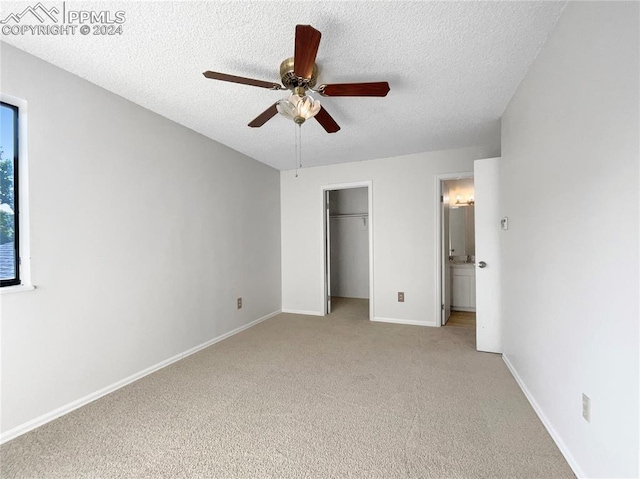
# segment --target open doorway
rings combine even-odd
[[[439,260],[439,281],[440,325],[444,326],[476,329],[475,234],[475,206],[474,179],[470,173],[449,178],[439,178],[440,203]]]
[[[334,314],[353,318],[372,319],[372,276],[371,265],[372,251],[371,210],[371,191],[368,183],[324,187],[323,192],[325,211],[324,219],[325,273],[325,314]]]

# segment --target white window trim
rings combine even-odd
[[[4,102],[15,106],[19,108],[18,125],[18,137],[19,159],[18,167],[19,185],[19,226],[20,276],[21,284],[13,286],[9,286],[0,288],[0,294],[6,294],[34,290],[35,288],[31,280],[31,264],[29,218],[29,185],[28,176],[27,105],[27,101],[4,93],[0,92],[0,100]]]

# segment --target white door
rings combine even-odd
[[[449,226],[450,220],[449,195],[448,187],[441,180],[441,236],[442,240],[441,259],[441,265],[442,271],[441,275],[442,281],[442,293],[441,324],[445,325],[451,314],[451,275],[449,263],[450,249],[450,230]]]
[[[331,244],[330,237],[331,239],[330,228],[330,191],[326,189],[325,194],[325,256],[326,260],[325,273],[326,308],[326,314],[331,314]]]
[[[490,159],[476,160],[474,164],[475,218],[476,263],[476,303],[477,351],[502,353],[500,313],[500,270],[499,245],[501,229],[499,207],[499,157]]]

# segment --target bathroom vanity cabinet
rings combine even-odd
[[[452,309],[462,311],[475,311],[476,302],[475,291],[475,265],[471,264],[451,264],[452,292]]]

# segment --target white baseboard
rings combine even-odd
[[[171,364],[227,338],[251,327],[276,315],[281,313],[281,311],[276,311],[214,338],[190,349],[158,363],[134,374],[74,401],[24,423],[0,434],[0,445],[75,410],[100,398],[112,392],[138,380]]]
[[[532,394],[523,381],[510,361],[507,356],[503,354],[503,360],[538,416],[554,441],[567,461],[574,473],[579,478],[584,478],[588,477],[584,473],[567,446],[544,413]]]
[[[380,317],[374,317],[371,321],[399,324],[420,326],[437,327],[437,323],[421,321],[413,320],[400,319]]]
[[[295,309],[282,309],[282,313],[297,314],[302,315],[323,316],[325,315],[321,312],[315,311],[297,310]]]

